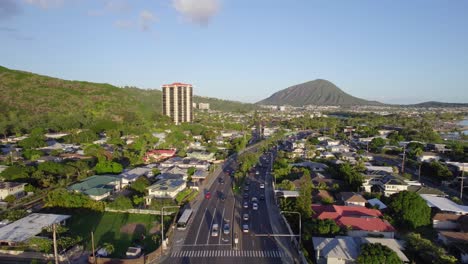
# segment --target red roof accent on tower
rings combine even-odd
[[[192,86],[191,84],[187,84],[176,82],[171,84],[165,84],[161,86],[165,87],[163,86],[170,86],[168,87],[175,86]]]

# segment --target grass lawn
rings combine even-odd
[[[89,211],[87,212],[73,213],[67,224],[71,232],[83,238],[85,248],[91,249],[91,236],[90,232],[94,230],[94,237],[96,250],[105,243],[110,243],[114,245],[115,250],[112,257],[123,257],[128,247],[134,245],[139,245],[144,247],[145,252],[150,252],[156,249],[160,243],[160,238],[155,242],[151,239],[152,235],[150,231],[153,227],[159,225],[160,219],[158,215],[129,214],[106,212],[102,213]],[[165,223],[169,224],[170,219],[166,218]]]

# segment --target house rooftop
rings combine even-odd
[[[27,184],[26,183],[12,182],[0,182],[0,189],[5,189],[12,188],[23,185],[23,186]]]
[[[95,196],[99,196],[109,192],[115,188],[113,186],[115,182],[120,182],[120,178],[118,176],[110,175],[95,175],[85,179],[78,183],[72,185],[67,189],[80,192],[88,195]]]
[[[181,179],[164,179],[158,181],[152,185],[146,188],[147,189],[153,191],[162,191],[171,192],[175,190],[181,186],[181,185],[185,184],[185,180]]]
[[[368,201],[362,197],[362,195],[354,193],[355,192],[341,192],[340,194],[343,201],[346,202],[357,202],[361,203],[361,202],[365,203]]]
[[[17,243],[22,242],[31,238],[41,233],[43,228],[45,228],[54,224],[59,223],[71,217],[70,215],[47,214],[33,213],[12,223],[0,228],[0,241],[5,242],[11,243],[12,242]]]
[[[420,195],[427,203],[429,207],[435,207],[439,209],[444,212],[452,212],[460,214],[468,214],[468,206],[459,205],[452,201],[444,197],[435,196],[431,195],[424,194],[420,194]]]

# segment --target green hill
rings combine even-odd
[[[374,101],[369,101],[349,95],[327,80],[318,79],[316,80],[292,86],[277,92],[256,104],[271,105],[289,105],[294,106],[317,105],[337,105],[341,106],[362,105],[381,105],[381,103]]]
[[[162,91],[154,89],[149,90],[134,88],[121,88],[108,84],[66,80],[0,67],[0,121],[0,133],[4,132],[6,124],[2,120],[10,119],[10,124],[14,121],[18,123],[20,128],[14,128],[28,130],[38,125],[48,128],[64,129],[78,127],[88,127],[94,123],[121,123],[133,126],[138,126],[150,124],[156,121],[168,120],[161,116],[162,104]],[[217,99],[194,96],[194,102],[208,102],[212,110],[229,111],[246,111],[257,108],[255,105]]]

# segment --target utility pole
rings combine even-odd
[[[463,201],[462,199],[463,195],[464,183],[464,163],[463,161],[462,174],[461,180],[460,195],[460,200]]]
[[[401,170],[401,175],[405,174],[404,173],[405,158],[406,156],[406,145],[404,145],[403,152],[403,156]]]
[[[93,261],[95,263],[97,262],[95,252],[94,236],[93,232],[91,232],[92,251]]]
[[[53,227],[53,242],[54,252],[55,264],[59,264],[58,257],[58,253],[56,237],[56,224],[54,223],[52,227]]]
[[[421,179],[421,174],[422,160],[419,164],[419,180],[418,180],[420,183]]]

